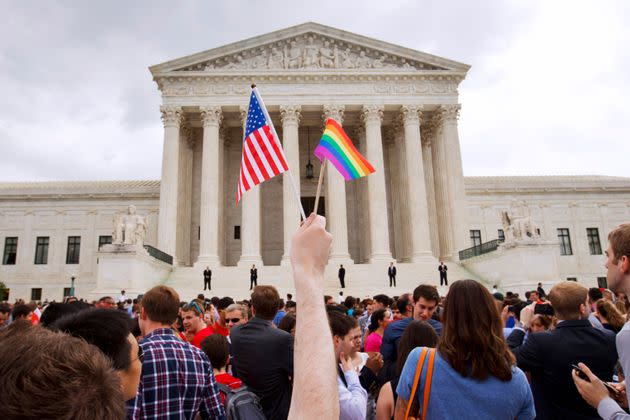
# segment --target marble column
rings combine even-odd
[[[239,267],[249,267],[252,265],[262,266],[263,264],[261,253],[261,193],[259,184],[244,193],[241,199],[240,204],[242,210],[241,225],[241,255],[237,265]],[[244,128],[247,116],[247,108],[241,108],[241,120],[244,134]]]
[[[158,228],[158,240],[157,247],[162,251],[172,256],[176,262],[176,256],[178,189],[180,126],[182,122],[182,112],[181,107],[169,106],[162,106],[160,109],[164,127],[163,157],[162,166],[162,173],[160,185],[160,202]]]
[[[422,106],[406,105],[401,108],[404,132],[407,190],[407,195],[409,202],[408,210],[410,222],[409,227],[411,235],[411,262],[434,262],[431,250],[429,219],[424,169],[424,163],[422,156],[420,125]]]
[[[299,142],[298,129],[301,116],[300,112],[301,108],[299,105],[280,106],[280,113],[282,122],[283,142],[283,148],[289,169],[293,171],[294,179],[296,183],[295,187],[300,197],[300,181]],[[296,201],[289,174],[285,172],[283,175],[283,239],[284,245],[281,265],[288,265],[290,262],[290,248],[292,236],[299,225],[300,219],[300,212],[298,204]]]
[[[434,181],[434,176],[432,156],[433,155],[432,146],[435,131],[433,121],[423,121],[421,127],[421,132],[422,152],[425,176],[425,185],[427,193],[427,202],[429,210],[429,223],[431,242],[431,247],[433,255],[437,258],[439,257],[439,242],[438,227]]]
[[[352,264],[348,250],[347,213],[345,180],[332,164],[328,163],[326,169],[325,177],[326,193],[326,210],[327,226],[332,236],[333,240],[330,255],[330,261],[341,264]],[[323,110],[324,121],[328,118],[332,118],[341,125],[343,124],[344,111],[345,107],[342,105],[324,105]]]
[[[369,214],[367,190],[367,176],[354,181],[357,186],[358,200],[360,212],[358,212],[359,226],[367,226],[369,223]],[[370,251],[370,235],[368,229],[362,229],[358,232],[359,246],[359,263],[365,263],[369,261]],[[355,143],[355,146],[362,156],[366,156],[365,143],[365,128],[362,124],[355,127],[352,139]]]
[[[452,227],[453,243],[452,254],[453,258],[458,258],[458,252],[469,247],[468,239],[467,207],[461,153],[458,132],[458,124],[457,122],[461,105],[455,104],[453,105],[444,105],[440,107],[440,111],[442,122],[443,140],[446,152],[447,174],[449,185],[449,204],[451,207],[451,218],[450,223]]]
[[[219,130],[222,119],[222,112],[221,107],[216,106],[200,107],[203,132],[200,204],[200,233],[199,254],[195,267],[200,268],[210,266],[215,267],[220,264],[219,251],[219,206],[220,200],[218,187],[220,178],[220,145]]]
[[[192,193],[193,148],[195,140],[195,133],[188,121],[181,127],[181,134],[179,164],[178,222],[177,241],[177,265],[183,266],[187,266],[191,265],[190,253],[191,245],[191,227]]]
[[[370,262],[386,260],[392,260],[389,241],[384,163],[381,129],[381,125],[383,114],[383,107],[378,105],[365,105],[362,110],[362,117],[365,125],[366,137],[366,157],[376,171],[367,177],[368,191],[369,222],[370,236]]]

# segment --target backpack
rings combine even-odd
[[[237,389],[233,389],[226,385],[225,384],[217,383],[219,391],[225,395],[225,410],[227,420],[267,420],[260,404],[258,396],[250,390],[244,385]]]

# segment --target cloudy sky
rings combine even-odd
[[[0,0],[0,181],[124,179],[160,179],[163,128],[159,116],[160,96],[148,70],[148,66],[307,21],[313,21],[470,64],[472,68],[460,89],[461,102],[460,135],[465,175],[597,174],[630,177],[630,1],[468,1],[423,0],[351,1],[184,1],[109,1],[103,2]]]

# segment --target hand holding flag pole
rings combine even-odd
[[[370,174],[375,171],[371,164],[359,153],[339,123],[330,117],[326,121],[326,125],[319,144],[313,153],[321,160],[321,165],[315,204],[314,212],[317,213],[318,204],[323,177],[327,161],[331,162],[335,168],[339,171],[346,181],[356,179]]]

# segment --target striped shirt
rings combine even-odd
[[[203,419],[224,419],[225,415],[210,362],[203,352],[189,344],[178,339],[171,328],[155,329],[140,342],[143,354],[142,371],[137,397],[127,402],[127,419],[151,419],[158,418],[181,419],[194,419],[198,412]]]

